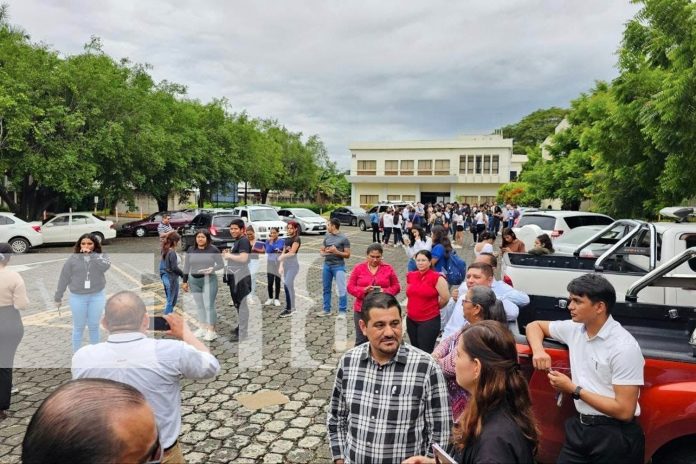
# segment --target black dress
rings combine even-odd
[[[496,409],[484,417],[481,435],[456,456],[456,460],[461,464],[534,464],[533,445],[522,433],[519,427],[510,416],[506,414],[504,410]]]

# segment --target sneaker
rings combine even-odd
[[[317,312],[316,315],[320,317],[326,317],[331,315],[331,312],[323,311],[324,310]]]
[[[344,311],[338,312],[337,319],[346,319],[346,312]]]
[[[17,387],[13,386],[12,386],[11,390],[11,394],[15,394],[19,393],[19,389]]]
[[[194,332],[194,336],[198,338],[199,338],[203,337],[206,333],[207,331],[201,327]]]
[[[280,307],[281,305],[281,303],[279,299],[275,299],[274,301],[273,299],[273,305],[277,307]]]
[[[295,310],[286,308],[286,309],[282,311],[279,315],[280,318],[283,318],[292,316],[295,312]]]
[[[270,306],[274,304],[274,300],[269,298],[262,304],[265,306]]]
[[[228,306],[232,306],[231,307],[235,306],[234,301],[230,301],[228,304]]]
[[[206,341],[211,341],[215,340],[218,336],[219,335],[215,332],[211,330],[207,330],[203,338]]]

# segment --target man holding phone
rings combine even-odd
[[[113,295],[107,302],[102,325],[110,333],[106,342],[84,347],[76,352],[72,360],[72,378],[104,378],[126,383],[138,389],[145,397],[154,410],[164,454],[163,463],[185,463],[178,439],[181,429],[181,404],[180,379],[198,379],[211,378],[218,374],[220,367],[219,363],[204,344],[195,337],[181,316],[173,313],[164,317],[171,328],[166,334],[176,339],[151,339],[146,334],[152,323],[143,301],[135,292],[123,291]]]

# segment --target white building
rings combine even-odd
[[[449,140],[434,140],[391,142],[355,142],[350,144],[351,158],[351,175],[346,178],[352,183],[351,205],[366,207],[382,201],[420,201],[424,203],[455,201],[473,203],[491,202],[495,200],[499,186],[516,178],[527,156],[512,154],[513,139],[504,139],[500,134],[462,136]]]

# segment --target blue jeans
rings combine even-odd
[[[197,307],[198,315],[198,322],[209,325],[215,325],[217,321],[217,314],[215,306],[215,302],[218,290],[218,284],[217,275],[213,273],[209,275],[201,277],[195,277],[190,275],[188,281],[192,295]]]
[[[347,309],[347,297],[346,276],[345,267],[343,264],[339,265],[330,265],[325,263],[323,267],[322,277],[323,283],[323,308],[324,312],[329,313],[331,310],[331,292],[333,280],[335,277],[339,298],[339,313],[345,313]]]
[[[160,261],[160,277],[165,291],[166,299],[166,304],[164,310],[165,315],[172,313],[178,299],[179,289],[179,277],[175,274],[170,274],[164,271],[164,261]]]
[[[72,313],[73,327],[72,338],[73,352],[75,352],[82,346],[82,342],[85,326],[89,327],[88,328],[90,344],[95,344],[99,343],[99,326],[105,303],[105,292],[103,290],[95,293],[81,294],[70,293],[69,298],[69,302]]]
[[[291,310],[298,309],[296,308],[294,281],[299,271],[299,264],[297,259],[287,259],[283,264],[284,275],[283,276],[286,301],[286,309]]]

